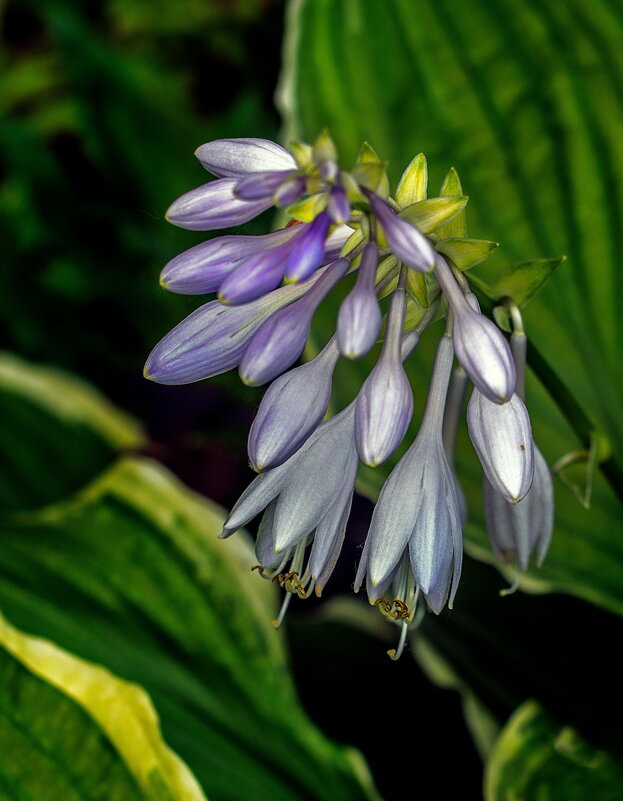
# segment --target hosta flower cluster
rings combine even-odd
[[[184,384],[237,368],[246,385],[269,384],[249,433],[248,456],[258,475],[236,503],[224,526],[225,537],[262,514],[256,548],[260,574],[278,581],[287,591],[280,621],[292,595],[321,594],[342,548],[360,461],[374,467],[386,463],[404,439],[413,414],[413,393],[403,366],[429,324],[443,318],[425,412],[416,437],[388,477],[377,502],[355,580],[356,591],[365,583],[370,602],[402,626],[399,655],[419,604],[437,613],[455,598],[461,570],[466,505],[452,464],[454,440],[468,380],[474,385],[467,409],[468,431],[485,473],[484,504],[493,549],[500,559],[526,569],[532,552],[542,561],[552,532],[553,502],[550,472],[533,442],[524,399],[525,337],[517,308],[511,308],[514,330],[510,341],[482,312],[464,271],[490,256],[497,244],[466,238],[464,209],[467,201],[454,170],[447,175],[439,197],[427,198],[427,167],[423,155],[413,158],[392,196],[384,165],[365,143],[352,170],[341,169],[332,139],[324,132],[313,146],[293,142],[289,150],[262,139],[223,139],[202,145],[195,155],[216,179],[185,194],[168,209],[167,220],[186,229],[209,231],[243,224],[273,206],[280,209],[284,227],[262,236],[227,235],[209,239],[174,258],[163,270],[160,282],[171,291],[186,294],[218,293],[178,325],[152,351],[146,365],[146,376],[164,384]],[[326,419],[338,359],[359,359],[380,343],[378,360],[349,407]],[[346,278],[353,287],[340,305],[335,334],[313,360],[296,366],[305,348],[315,311],[337,284]]]

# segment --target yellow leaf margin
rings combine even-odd
[[[208,801],[194,776],[182,761],[163,741],[157,714],[147,693],[139,686],[118,678],[106,669],[82,660],[44,639],[27,635],[15,628],[0,614],[0,644],[34,674],[53,686],[80,705],[103,730],[148,798],[152,797],[155,789],[166,787],[174,801]]]

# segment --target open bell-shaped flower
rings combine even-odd
[[[392,580],[402,558],[408,552],[414,579],[433,611],[439,613],[447,601],[451,604],[458,585],[462,561],[461,514],[456,496],[454,478],[444,450],[442,435],[443,412],[453,357],[452,344],[448,336],[443,336],[438,347],[433,377],[423,421],[415,441],[391,473],[383,488],[374,510],[355,584],[357,590],[366,575],[368,592],[371,602],[378,602],[378,588],[385,589]]]

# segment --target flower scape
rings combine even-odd
[[[466,504],[453,467],[454,442],[468,382],[474,386],[467,408],[468,432],[484,471],[485,516],[493,550],[502,563],[515,563],[518,577],[534,552],[538,565],[544,560],[552,534],[554,506],[550,470],[533,442],[529,417],[523,399],[527,342],[518,308],[509,299],[507,306],[512,325],[510,343],[495,323],[483,314],[464,271],[490,256],[497,243],[467,238],[464,210],[466,203],[456,171],[450,170],[437,197],[427,198],[427,164],[421,153],[407,166],[392,196],[385,166],[368,144],[362,145],[356,164],[348,172],[339,167],[335,145],[326,131],[312,145],[291,142],[288,150],[270,141],[254,138],[223,139],[200,145],[195,156],[216,179],[181,196],[167,211],[168,222],[185,229],[207,231],[242,225],[273,206],[281,209],[284,227],[261,236],[228,235],[210,239],[178,255],[162,269],[161,284],[170,291],[185,294],[218,293],[169,332],[149,354],[145,376],[164,385],[199,381],[236,368],[245,385],[268,385],[248,437],[248,457],[258,474],[234,506],[220,535],[226,538],[262,514],[255,549],[261,576],[277,581],[287,591],[276,625],[280,625],[292,596],[320,595],[340,555],[360,462],[373,467],[386,463],[405,437],[413,412],[413,392],[403,366],[431,322],[445,318],[445,329],[439,341],[424,414],[416,437],[386,480],[376,504],[355,579],[355,592],[365,585],[370,603],[401,626],[399,646],[389,656],[400,657],[410,625],[416,625],[427,607],[436,614],[453,603],[461,572]],[[294,367],[305,349],[314,313],[333,288],[350,273],[356,273],[355,285],[340,305],[335,333],[314,359]],[[360,359],[382,340],[379,359],[350,405],[326,420],[338,359]],[[388,303],[385,319],[379,302]]]

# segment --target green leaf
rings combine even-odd
[[[552,278],[557,268],[566,260],[565,256],[554,258],[535,259],[509,266],[498,275],[490,289],[491,298],[498,299],[508,297],[521,309],[533,300]],[[501,326],[507,331],[511,330],[507,317],[503,311],[496,318]]]
[[[87,457],[102,441],[110,446],[135,441],[135,427],[88,387],[58,373],[20,365],[2,373],[0,404],[8,397],[28,398],[34,415],[43,415],[45,440],[37,428],[24,427],[19,448],[4,449],[3,460],[9,474],[20,458],[20,448],[48,470],[48,443],[71,442],[74,427],[84,427],[90,436],[77,436],[71,450],[84,471],[85,487],[58,502],[32,510],[39,495],[37,483],[18,510],[0,514],[0,606],[10,623],[31,635],[47,639],[84,661],[97,663],[124,680],[139,684],[149,693],[161,718],[166,740],[187,763],[209,797],[285,801],[331,797],[339,800],[379,799],[359,753],[329,742],[310,722],[297,700],[285,657],[282,635],[271,626],[276,614],[276,588],[249,569],[256,562],[251,544],[243,533],[223,542],[217,538],[224,520],[224,512],[187,490],[156,462],[136,456],[110,459],[104,472],[92,479],[92,466]],[[141,706],[142,691],[131,692],[120,682],[110,694],[100,682],[104,673],[81,666],[80,675],[68,674],[64,687],[114,739],[104,716],[115,711],[116,693]],[[21,659],[38,647],[24,644],[8,625],[0,629],[0,641]],[[40,646],[51,658],[45,679],[60,688],[63,680],[51,645]],[[152,757],[135,731],[130,739],[146,766]],[[140,714],[154,749],[153,722],[144,710]],[[114,743],[130,764],[131,744]],[[120,718],[132,733],[130,710]],[[53,469],[62,474],[65,463],[58,457]],[[84,681],[89,697],[77,695]],[[137,782],[145,778],[137,762]],[[154,801],[170,797],[154,791]],[[27,668],[44,675],[32,661]],[[171,801],[184,796],[170,792]]]
[[[402,218],[415,225],[425,234],[430,235],[438,228],[446,223],[463,210],[468,202],[468,196],[458,195],[460,196],[438,197],[426,199],[404,208],[400,214]]]
[[[562,727],[546,714],[535,701],[528,701],[520,707],[510,719],[493,749],[486,766],[485,789],[485,801],[539,801],[544,798],[555,801],[618,801],[623,780],[623,763],[604,751],[591,746],[569,727]]]
[[[256,559],[244,535],[225,541],[217,540],[225,515],[178,484],[162,467],[146,459],[131,458],[120,461],[73,500],[5,521],[0,539],[0,605],[15,624],[39,636],[46,636],[84,659],[100,663],[124,678],[142,685],[155,701],[168,741],[195,772],[208,796],[228,796],[235,781],[236,797],[292,801],[301,797],[352,799],[375,797],[361,759],[354,751],[333,745],[322,737],[301,711],[288,675],[281,636],[270,624],[276,615],[274,586],[249,570]]]
[[[75,377],[55,369],[35,366],[7,353],[0,352],[0,417],[4,431],[0,440],[0,461],[5,467],[0,473],[0,510],[33,508],[62,498],[74,492],[109,465],[120,451],[138,447],[143,441],[139,426],[122,412],[116,409],[89,385]]]
[[[148,801],[207,801],[199,785],[186,766],[163,742],[157,715],[148,696],[141,688],[115,677],[107,670],[79,659],[46,640],[25,635],[0,617],[0,751],[9,758],[0,762],[0,787],[11,788],[12,797],[35,797],[40,801],[62,797],[68,799],[144,799]]]
[[[409,269],[407,273],[406,282],[406,286],[407,290],[413,297],[421,307],[428,308],[430,304],[429,302],[428,289],[425,275],[417,270]]]
[[[401,207],[405,207],[426,199],[428,178],[427,163],[424,154],[421,153],[414,157],[403,173],[395,193],[395,199]]]
[[[498,246],[498,243],[485,240],[462,238],[448,238],[442,240],[435,245],[436,250],[451,259],[459,270],[468,270],[492,256]]]

